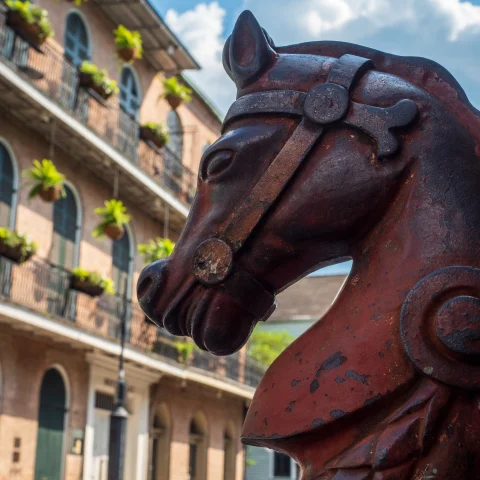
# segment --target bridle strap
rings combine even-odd
[[[282,149],[255,186],[250,194],[233,216],[221,237],[225,241],[230,245],[234,252],[238,251],[250,235],[253,229],[280,195],[317,140],[323,132],[323,128],[313,124],[307,125],[307,120],[302,120]]]
[[[270,165],[241,206],[235,213],[220,238],[230,245],[234,252],[239,250],[270,207],[277,199],[304,160],[323,132],[323,125],[319,124],[308,119],[303,118],[291,136],[277,156]],[[344,88],[348,94],[356,79],[367,69],[373,67],[372,61],[363,58],[345,54],[333,66],[325,84],[319,85],[324,91],[327,84],[334,84]],[[300,108],[304,111],[308,95],[299,92],[279,91],[279,95],[285,97],[290,108],[289,113],[298,112]],[[250,102],[250,108],[244,108],[244,114],[265,113],[267,108],[276,107],[267,95],[273,92],[263,92],[258,94],[257,103]],[[284,113],[287,109],[280,107],[277,103],[276,112]],[[229,112],[229,120],[233,117],[236,107],[233,112]],[[285,103],[279,104],[285,106]],[[257,105],[256,109],[252,108]]]
[[[265,318],[275,305],[275,296],[261,285],[257,280],[234,263],[234,255],[241,248],[270,208],[277,200],[322,134],[325,126],[342,119],[346,114],[349,104],[349,92],[358,77],[374,64],[369,60],[351,55],[343,55],[332,68],[326,83],[318,85],[308,93],[288,91],[261,92],[248,95],[237,100],[228,112],[224,125],[235,118],[248,115],[271,113],[303,117],[291,136],[236,212],[222,234],[217,237],[206,240],[198,247],[194,257],[193,273],[198,281],[207,286],[221,285],[228,294],[256,318]]]

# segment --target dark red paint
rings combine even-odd
[[[227,114],[221,138],[205,152],[200,171],[197,195],[183,234],[171,258],[147,266],[139,281],[139,299],[148,317],[172,333],[191,336],[200,347],[219,355],[232,353],[243,346],[256,323],[267,318],[274,306],[274,295],[318,267],[353,257],[353,270],[328,314],[285,350],[267,372],[257,390],[245,422],[242,441],[288,453],[301,465],[304,480],[402,480],[480,480],[480,328],[480,116],[451,75],[443,67],[424,59],[393,56],[363,47],[339,42],[318,42],[278,48],[249,12],[242,13],[224,51],[224,66],[238,87],[238,99]]]

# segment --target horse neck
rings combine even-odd
[[[399,188],[379,223],[353,248],[354,267],[346,286],[357,286],[360,278],[364,288],[377,286],[384,296],[390,293],[385,289],[390,285],[396,295],[400,284],[410,288],[423,277],[440,268],[456,265],[464,265],[480,268],[480,257],[478,253],[480,237],[480,194],[478,188],[480,180],[480,169],[474,164],[453,159],[445,159],[437,164],[422,165],[420,162],[412,167],[407,178]]]

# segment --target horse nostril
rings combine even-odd
[[[145,294],[146,294],[153,282],[153,280],[151,276],[147,276],[138,284],[137,291],[137,296],[140,301]]]

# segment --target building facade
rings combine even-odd
[[[5,11],[0,16],[0,225],[30,236],[38,245],[37,255],[20,265],[0,256],[0,480],[107,480],[110,413],[115,399],[121,325],[125,322],[128,337],[125,349],[128,417],[125,476],[127,480],[241,480],[244,476],[244,451],[238,438],[246,409],[263,370],[246,356],[245,350],[225,360],[194,350],[186,357],[179,355],[178,340],[145,320],[136,300],[135,285],[143,264],[136,247],[159,235],[177,241],[194,195],[199,160],[204,149],[219,136],[221,119],[200,93],[194,92],[192,101],[173,111],[162,98],[162,78],[199,66],[148,3],[92,0],[78,7],[69,1],[37,0],[51,18],[56,37],[36,51],[5,25]],[[66,196],[54,203],[28,198],[29,189],[21,174],[36,159],[49,158],[66,177]],[[93,210],[112,198],[122,199],[132,217],[123,237],[116,241],[90,235],[98,220]],[[121,87],[118,97],[105,102],[79,86],[78,66],[85,58],[106,69]],[[77,266],[110,276],[116,284],[117,294],[94,298],[71,289],[69,270]],[[112,30],[120,23],[143,34],[145,57],[133,65],[121,65],[115,55]],[[150,121],[167,123],[172,133],[167,148],[159,149],[139,139],[139,124]]]

